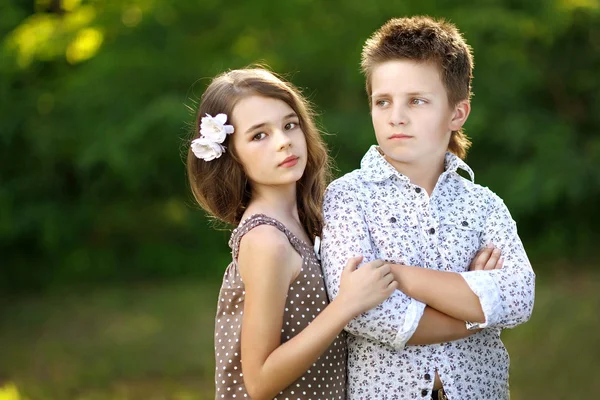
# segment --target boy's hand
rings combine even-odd
[[[479,251],[474,258],[469,267],[469,271],[484,270],[488,270],[501,269],[503,265],[504,259],[501,255],[501,250],[498,248],[496,248],[492,245],[488,245]]]
[[[380,260],[371,261],[357,268],[363,258],[361,255],[348,260],[347,264],[343,271],[341,276],[340,289],[336,300],[343,301],[347,308],[353,315],[357,315],[370,309],[379,304],[389,297],[397,288],[398,284],[394,279],[389,265]]]

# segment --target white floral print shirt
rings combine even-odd
[[[322,266],[329,296],[332,300],[338,293],[341,273],[348,258],[363,254],[365,262],[380,259],[395,263],[460,273],[479,299],[485,316],[485,323],[466,325],[470,328],[486,328],[464,339],[435,345],[405,345],[417,327],[426,305],[397,290],[380,305],[352,320],[345,329],[348,333],[348,399],[430,399],[437,370],[449,400],[509,399],[508,380],[509,357],[500,339],[501,329],[515,326],[528,320],[533,309],[535,276],[517,232],[516,225],[502,200],[490,190],[474,183],[474,173],[461,159],[451,153],[446,153],[445,170],[440,177],[431,196],[393,168],[383,157],[376,146],[372,146],[361,161],[361,168],[332,182],[326,192],[324,203],[325,224],[322,245]],[[500,248],[505,261],[502,269],[487,271],[467,271],[476,251],[490,243]],[[472,180],[465,179],[457,173],[459,168],[467,172]]]

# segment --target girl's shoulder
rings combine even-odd
[[[275,219],[262,214],[253,214],[247,218],[243,219],[237,227],[232,231],[229,242],[229,246],[233,249],[238,246],[242,238],[255,229],[260,226],[264,226],[263,229],[259,229],[260,232],[264,231],[271,232],[271,235],[276,236],[281,236],[281,234],[285,235],[286,228],[282,223]],[[264,227],[273,227],[270,229],[264,229]],[[277,235],[278,231],[280,235]]]
[[[234,250],[237,254],[236,261],[240,275],[246,284],[250,280],[255,283],[259,281],[273,284],[278,282],[288,284],[297,274],[301,268],[302,262],[301,256],[291,242],[288,230],[278,221],[268,217],[253,217],[251,221],[240,224],[241,234],[237,246]],[[246,229],[249,223],[252,228]]]
[[[271,257],[277,258],[282,257],[286,257],[291,253],[296,253],[286,234],[275,226],[270,224],[259,224],[247,232],[240,238],[239,251],[245,251],[255,253],[262,253]]]
[[[312,251],[312,247],[307,243],[300,239],[280,221],[264,214],[254,214],[241,221],[237,228],[233,229],[229,243],[235,261],[239,254],[239,248],[241,240],[251,232],[255,232],[250,236],[259,236],[259,240],[261,240],[267,244],[271,243],[276,244],[281,243],[289,245],[294,250],[304,256],[304,253]],[[259,227],[262,227],[257,231],[255,230]]]

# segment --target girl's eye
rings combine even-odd
[[[418,98],[415,98],[411,100],[411,104],[415,105],[419,105],[426,104],[426,100]]]
[[[385,100],[377,100],[375,104],[380,107],[384,107],[389,105],[389,101]]]
[[[253,136],[252,139],[254,141],[258,141],[264,139],[265,136],[266,138],[266,133],[265,135],[264,131]]]
[[[284,130],[291,130],[297,127],[298,125],[298,123],[296,122],[290,122],[286,124],[284,128],[286,129]]]

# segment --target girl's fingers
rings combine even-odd
[[[391,267],[388,265],[390,264],[384,264],[378,268],[382,276],[385,276],[391,272]]]
[[[382,280],[386,286],[390,284],[390,283],[394,281],[394,277],[392,273],[385,275]]]
[[[385,263],[381,260],[377,259],[369,263],[369,266],[370,264],[371,268],[376,269],[382,267],[384,264]]]

